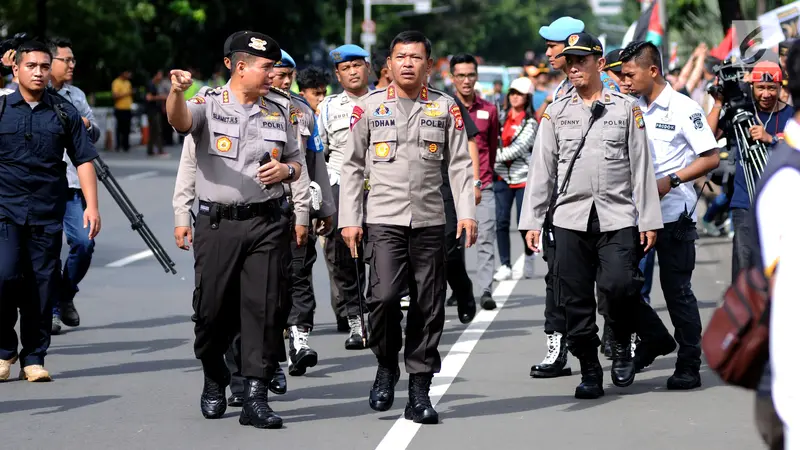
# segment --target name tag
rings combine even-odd
[[[423,127],[432,127],[434,128],[445,129],[445,121],[443,120],[433,119],[421,118],[420,121],[420,126]]]
[[[478,110],[477,113],[477,119],[489,120],[489,112],[484,110]]]
[[[212,115],[213,119],[224,123],[233,124],[239,124],[238,117],[232,116],[226,116],[214,112]]]
[[[671,124],[660,123],[656,123],[656,129],[666,130],[671,131],[675,131],[676,127],[675,125]]]
[[[284,123],[280,122],[262,121],[262,128],[276,129],[277,130],[285,131]]]
[[[394,127],[395,125],[395,119],[374,119],[369,121],[369,127],[371,128],[375,128]]]

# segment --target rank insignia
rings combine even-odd
[[[277,148],[273,148],[271,152],[273,159],[278,159],[279,155],[279,149]]]
[[[571,102],[571,104],[578,104],[579,100],[579,99],[578,95],[573,95]]]
[[[377,143],[375,146],[375,153],[377,157],[383,158],[388,157],[390,152],[390,148],[389,144],[385,142],[380,142],[382,143]]]
[[[224,137],[219,137],[216,142],[216,149],[220,152],[225,153],[231,150],[232,144],[231,140],[227,137],[222,136]]]
[[[456,130],[463,130],[464,126],[463,118],[462,118],[460,110],[458,106],[454,104],[449,110],[454,119],[455,125]]]
[[[428,99],[428,91],[427,87],[423,86],[420,93],[420,99],[424,101],[427,101]]]
[[[544,113],[542,115],[542,119],[551,120],[550,116],[548,115],[550,114]]]
[[[262,97],[260,99],[261,102],[260,103],[262,108],[266,108],[267,106],[266,98]]]
[[[610,103],[611,101],[611,96],[608,94],[606,94],[604,98],[604,102],[606,103]]]
[[[190,98],[189,101],[194,104],[205,104],[206,102],[204,98],[205,97],[197,96]]]
[[[639,106],[634,106],[633,108],[633,112],[634,118],[638,128],[640,129],[644,129],[645,127],[644,119],[643,118],[643,114]]]
[[[439,149],[438,144],[434,143],[430,143],[427,148],[430,153],[436,153],[438,150]]]
[[[352,131],[354,127],[358,122],[361,118],[364,112],[359,106],[354,106],[351,116],[350,121],[350,130]]]
[[[393,86],[389,86],[387,89],[387,100],[395,99],[396,95],[395,87]]]
[[[373,115],[375,117],[387,117],[392,115],[391,110],[382,103],[374,112]]]
[[[229,96],[229,92],[230,91],[226,90],[222,92],[222,103],[225,104],[226,104],[230,102]]]
[[[439,106],[440,105],[436,102],[429,102],[424,105],[425,111],[424,109],[424,114],[430,117],[437,117],[442,115],[443,113],[442,112],[438,110]]]

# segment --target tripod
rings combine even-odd
[[[745,180],[751,202],[754,200],[756,184],[764,170],[768,159],[767,147],[762,142],[752,140],[749,132],[750,128],[756,125],[753,113],[737,107],[732,118],[731,122],[736,142],[740,152],[742,166],[744,170]]]

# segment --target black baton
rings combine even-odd
[[[358,293],[357,299],[359,307],[359,314],[360,322],[362,329],[362,343],[366,349],[367,343],[367,330],[365,324],[363,307],[363,303],[361,298],[364,294],[361,285],[359,267],[358,269],[359,258],[355,257],[355,262],[356,278]]]

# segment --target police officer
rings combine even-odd
[[[83,215],[84,232],[92,240],[100,230],[100,218],[98,210],[96,173],[92,162],[98,155],[90,140],[79,112],[61,97],[46,90],[50,77],[52,54],[45,44],[30,40],[16,50],[13,72],[19,81],[17,90],[0,97],[0,227],[0,307],[0,381],[8,380],[11,366],[19,359],[21,367],[20,378],[32,381],[48,381],[52,378],[44,367],[44,359],[51,340],[52,312],[60,278],[60,254],[68,185],[63,157],[65,149],[77,172],[87,205]],[[17,307],[20,313],[22,350],[18,353],[18,339],[14,329],[17,318]]]
[[[303,375],[308,367],[315,367],[318,355],[308,344],[309,335],[314,325],[314,312],[316,305],[313,287],[312,269],[317,257],[315,232],[323,236],[332,230],[333,216],[336,211],[317,126],[314,112],[304,98],[288,91],[291,85],[296,64],[292,57],[282,49],[282,58],[275,66],[275,76],[273,80],[273,90],[291,100],[290,117],[296,130],[298,141],[303,152],[311,181],[311,220],[318,220],[318,227],[309,234],[308,242],[301,246],[292,246],[291,283],[292,308],[289,317],[289,374],[295,376]],[[304,225],[311,226],[311,222]]]
[[[337,95],[326,97],[320,105],[319,124],[319,131],[326,158],[329,177],[337,210],[340,204],[341,174],[345,148],[350,132],[350,118],[356,100],[368,93],[368,82],[370,66],[366,59],[369,55],[364,49],[352,44],[338,47],[329,53],[334,63],[335,74],[344,91]],[[364,348],[359,311],[359,302],[364,302],[363,292],[359,292],[358,286],[365,287],[365,266],[363,261],[352,259],[337,224],[334,220],[334,234],[325,240],[325,253],[332,284],[332,295],[337,296],[336,306],[337,316],[340,311],[347,317],[350,334],[345,343],[345,348],[351,350],[359,350]]]
[[[622,387],[630,385],[635,375],[630,343],[634,325],[631,305],[639,301],[642,278],[637,269],[643,246],[647,250],[655,244],[656,230],[662,227],[656,184],[641,111],[630,98],[605,87],[600,79],[600,70],[604,65],[602,46],[596,38],[586,33],[576,33],[567,38],[567,46],[558,56],[565,56],[570,79],[576,90],[552,103],[543,116],[533,155],[519,228],[527,230],[528,246],[538,253],[544,219],[553,193],[554,173],[558,179],[553,215],[554,237],[553,289],[556,301],[565,306],[568,348],[580,360],[582,381],[575,391],[575,398],[597,398],[603,395],[602,372],[597,353],[599,342],[595,318],[594,284],[607,299],[610,325],[616,337],[611,371],[613,384]]]
[[[620,92],[624,94],[629,94],[628,89],[620,83],[620,76],[622,69],[622,62],[620,59],[620,55],[623,49],[615,49],[607,54],[605,58],[606,59],[606,63],[602,70],[613,82]]]
[[[393,405],[395,385],[400,375],[397,358],[402,345],[400,298],[405,287],[410,287],[411,306],[408,310],[405,349],[405,369],[410,375],[408,400],[404,417],[418,423],[437,423],[438,415],[431,405],[429,394],[432,377],[442,367],[438,347],[444,323],[444,306],[446,293],[444,240],[445,217],[440,187],[442,183],[441,164],[446,158],[449,162],[449,177],[458,214],[458,234],[467,233],[466,247],[470,247],[475,241],[477,233],[471,164],[463,118],[453,98],[425,86],[432,63],[430,41],[418,31],[406,31],[397,35],[391,43],[389,60],[394,80],[386,89],[376,90],[356,102],[349,120],[351,132],[344,155],[341,182],[341,203],[353,206],[339,210],[339,226],[353,257],[358,257],[358,246],[363,235],[363,184],[365,168],[370,172],[370,190],[366,207],[367,238],[364,255],[370,262],[372,294],[368,301],[370,313],[370,345],[378,360],[378,370],[369,398],[370,407],[378,411],[386,411]]]
[[[697,300],[691,288],[691,278],[695,263],[695,242],[698,237],[694,207],[698,198],[692,181],[705,176],[720,164],[717,141],[707,122],[702,108],[689,97],[675,91],[666,81],[662,74],[661,56],[657,47],[651,43],[641,41],[630,44],[621,54],[623,84],[639,97],[638,106],[642,109],[655,170],[664,226],[659,232],[655,249],[660,264],[659,277],[679,348],[675,372],[667,381],[667,388],[684,390],[700,387],[701,323]],[[674,351],[675,342],[669,334],[651,335],[651,330],[662,329],[658,315],[649,308],[645,308],[647,316],[638,319],[642,329],[649,333],[638,332],[643,341],[636,349],[636,369],[641,369],[653,362],[654,358]]]
[[[301,245],[308,217],[308,181],[304,160],[291,126],[288,102],[282,104],[267,97],[275,63],[281,59],[278,43],[267,35],[247,31],[231,39],[231,79],[223,88],[205,89],[184,103],[182,93],[192,85],[191,74],[181,70],[171,71],[172,87],[167,102],[168,121],[179,132],[192,135],[197,144],[196,192],[200,204],[194,240],[195,254],[195,288],[193,305],[195,326],[195,355],[201,361],[205,378],[200,409],[206,418],[220,418],[226,410],[225,388],[231,379],[222,357],[236,332],[241,330],[242,373],[248,380],[239,424],[265,428],[280,428],[283,420],[268,406],[267,385],[285,354],[282,332],[289,312],[288,269],[290,262],[290,220],[292,214],[282,182],[299,182],[294,193],[297,244]],[[176,230],[176,238],[189,233],[188,227]]]

